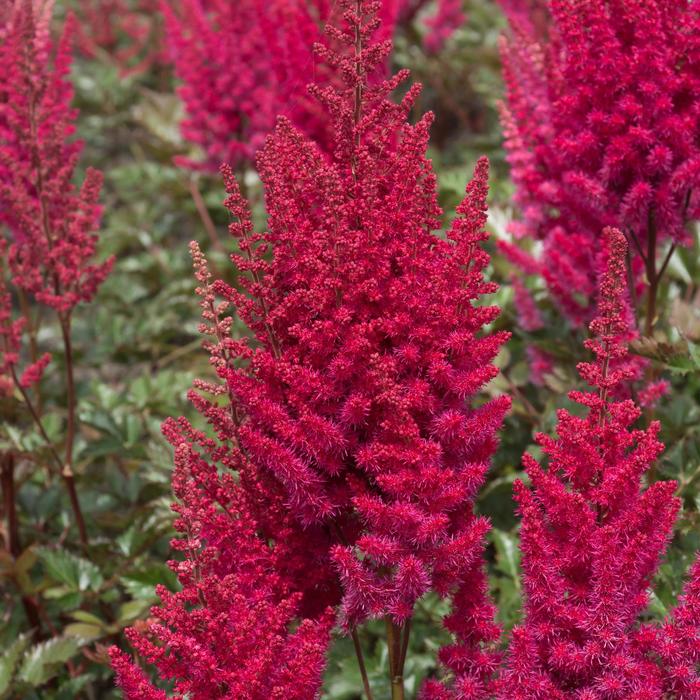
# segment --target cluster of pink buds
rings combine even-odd
[[[502,1],[511,23],[511,36],[502,46],[506,92],[503,119],[508,154],[523,219],[514,229],[515,236],[542,241],[542,252],[534,262],[561,310],[576,324],[589,320],[594,310],[597,252],[601,247],[601,231],[607,226],[616,226],[629,238],[634,278],[643,285],[635,292],[648,291],[647,332],[654,325],[656,288],[665,266],[661,257],[662,247],[688,243],[685,223],[699,216],[698,182],[700,178],[700,17],[696,3],[681,0],[628,0],[612,3],[589,0],[553,0],[550,4]]]
[[[101,216],[98,201],[102,178],[98,171],[89,168],[80,191],[75,189],[72,180],[82,144],[72,139],[76,114],[70,106],[73,93],[67,77],[71,61],[70,43],[74,24],[69,20],[55,52],[49,31],[52,3],[15,0],[5,28],[5,35],[0,47],[0,68],[3,78],[0,94],[0,222],[10,234],[4,245],[6,283],[67,319],[77,303],[90,301],[111,268],[111,260],[101,264],[93,263],[97,238],[95,232]]]

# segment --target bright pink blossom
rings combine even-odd
[[[412,87],[399,106],[386,97],[406,77],[403,73],[375,87],[368,81],[390,50],[389,42],[371,42],[378,3],[362,2],[359,18],[352,2],[344,2],[348,28],[329,32],[337,44],[361,42],[362,51],[347,55],[321,51],[343,81],[341,87],[317,87],[312,91],[330,111],[336,144],[331,159],[283,118],[259,157],[259,170],[266,189],[269,232],[254,235],[246,207],[229,170],[225,170],[233,235],[240,241],[239,269],[249,274],[244,294],[219,281],[212,287],[242,318],[258,338],[256,346],[231,346],[233,357],[218,373],[226,380],[240,425],[231,427],[255,468],[274,477],[286,493],[290,510],[306,527],[328,529],[337,543],[333,554],[344,590],[343,619],[351,627],[371,616],[391,615],[399,624],[411,616],[414,602],[431,587],[446,595],[467,576],[480,556],[486,523],[472,514],[473,498],[482,484],[495,443],[495,433],[510,403],[504,396],[473,408],[470,401],[497,372],[492,362],[507,334],[479,335],[482,326],[495,318],[499,309],[473,303],[496,288],[481,276],[489,258],[483,250],[487,165],[481,160],[445,242],[432,235],[439,224],[434,175],[425,156],[431,115],[412,126],[405,122],[418,90]]]
[[[10,236],[7,252],[7,266],[13,285],[62,314],[68,314],[77,303],[90,300],[110,270],[111,260],[98,265],[93,262],[97,238],[94,232],[99,222],[100,210],[98,199],[102,178],[98,170],[88,169],[81,189],[77,192],[72,181],[82,144],[72,140],[76,112],[70,107],[73,91],[67,79],[71,60],[70,47],[71,25],[69,21],[55,52],[49,31],[51,3],[15,0],[6,35],[0,46],[0,73],[3,77],[0,93],[0,222],[6,226]]]
[[[264,536],[243,488],[229,473],[221,475],[213,462],[202,457],[211,440],[173,421],[164,431],[172,441],[183,440],[176,448],[173,488],[178,501],[175,527],[181,536],[171,544],[182,554],[182,560],[170,563],[183,588],[174,594],[161,586],[157,590],[162,603],[152,609],[147,625],[127,630],[127,637],[146,663],[156,666],[160,679],[174,682],[175,698],[194,700],[311,700],[318,697],[333,618],[332,611],[323,612],[317,620],[305,619],[291,629],[299,613],[301,594],[291,592],[284,577],[286,549],[282,540],[274,548]],[[160,700],[166,697],[126,655],[113,647],[110,655],[126,700]]]
[[[625,236],[614,228],[604,232],[609,254],[599,285],[598,315],[590,326],[593,337],[585,342],[596,358],[579,364],[579,371],[593,391],[571,391],[569,398],[587,409],[581,418],[562,408],[558,413],[557,439],[540,434],[536,440],[549,461],[546,467],[529,455],[522,458],[532,486],[516,482],[515,493],[522,521],[521,540],[525,602],[525,619],[513,632],[507,669],[502,677],[499,698],[506,700],[566,700],[573,698],[645,699],[696,698],[694,694],[667,694],[687,677],[671,664],[659,663],[653,645],[690,617],[697,618],[697,583],[690,591],[672,623],[662,630],[638,621],[648,604],[650,583],[668,543],[680,502],[674,495],[676,483],[657,481],[644,490],[641,479],[664,447],[657,439],[659,425],[655,421],[646,429],[632,427],[641,411],[631,400],[614,400],[615,389],[629,379],[631,370],[627,361],[628,314]],[[697,673],[687,665],[690,649],[677,642],[677,652],[694,679]]]
[[[523,218],[517,233],[542,240],[541,273],[562,310],[575,324],[588,320],[594,306],[597,252],[601,247],[601,231],[606,226],[616,226],[629,237],[634,274],[640,278],[644,266],[656,265],[647,278],[654,277],[661,263],[655,261],[662,243],[686,243],[685,222],[698,217],[700,161],[700,7],[686,0],[623,0],[615,3],[598,0],[551,0],[546,31],[540,31],[523,19],[522,3],[506,2],[513,32],[504,44],[503,55],[507,97],[503,112],[506,146]]]

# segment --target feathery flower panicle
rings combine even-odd
[[[253,162],[267,135],[273,130],[277,115],[284,114],[307,133],[324,143],[326,139],[326,117],[307,93],[307,85],[313,81],[323,81],[324,73],[313,53],[314,44],[325,41],[321,27],[333,17],[335,4],[324,0],[242,0],[234,3],[223,0],[186,0],[175,2],[163,0],[167,38],[176,72],[182,83],[179,92],[186,108],[186,118],[181,125],[183,136],[204,151],[204,163],[181,159],[185,165],[215,170],[225,161],[235,168]]]
[[[175,527],[181,537],[172,542],[183,560],[170,562],[183,588],[175,593],[159,586],[160,605],[153,608],[145,627],[128,629],[127,638],[146,662],[155,666],[162,680],[172,681],[176,698],[195,700],[265,700],[272,699],[311,700],[318,697],[333,618],[331,608],[314,620],[304,619],[291,631],[299,612],[300,594],[291,592],[283,576],[286,552],[283,541],[273,548],[263,536],[243,487],[228,473],[221,475],[211,460],[203,459],[212,441],[182,422],[170,421],[164,427],[165,435],[176,445],[173,487],[178,500]],[[160,700],[166,697],[125,654],[114,647],[110,651],[117,678],[127,700]]]
[[[676,482],[657,482],[643,490],[642,477],[664,448],[657,438],[659,424],[655,421],[646,429],[632,428],[641,411],[631,400],[613,400],[614,389],[627,380],[632,371],[627,360],[628,313],[625,236],[618,230],[606,228],[607,264],[599,283],[598,315],[590,325],[592,336],[585,345],[595,356],[593,361],[580,363],[579,372],[593,391],[572,391],[569,398],[587,409],[582,418],[562,409],[558,415],[557,439],[540,434],[536,441],[548,459],[547,468],[527,454],[522,458],[532,486],[516,481],[515,496],[522,521],[521,542],[525,600],[525,620],[514,630],[507,668],[501,679],[500,699],[517,700],[596,698],[654,700],[698,697],[692,694],[675,694],[676,672],[670,664],[660,663],[655,645],[665,634],[668,638],[695,614],[697,583],[666,632],[639,620],[649,601],[649,585],[667,545],[680,504],[674,493]],[[687,651],[680,640],[672,651],[687,660]]]
[[[230,170],[224,169],[233,223],[231,229],[242,250],[237,266],[250,274],[243,294],[217,281],[213,290],[235,309],[257,337],[258,345],[238,352],[244,363],[220,368],[241,419],[235,435],[254,466],[275,478],[284,490],[292,513],[309,528],[328,528],[337,544],[333,554],[344,590],[342,613],[349,628],[372,616],[391,616],[398,624],[410,618],[415,601],[431,587],[446,596],[479,564],[486,522],[474,516],[471,508],[496,444],[495,434],[510,403],[504,396],[474,407],[471,400],[497,372],[492,361],[508,334],[478,334],[499,313],[497,308],[474,304],[496,287],[482,278],[489,256],[480,248],[485,220],[487,163],[481,159],[446,241],[433,236],[441,215],[435,197],[435,177],[425,156],[431,114],[410,126],[405,119],[419,91],[413,86],[398,106],[387,98],[406,76],[404,72],[376,86],[368,79],[390,51],[390,42],[372,42],[379,2],[344,2],[346,28],[328,30],[335,42],[355,48],[348,54],[317,48],[343,81],[342,87],[324,86],[311,90],[330,111],[335,144],[331,159],[282,117],[258,160],[269,216],[267,234],[253,234],[248,214]]]
[[[682,0],[623,0],[618,3],[598,0],[551,0],[546,23],[538,27],[524,3],[501,0],[509,17],[512,31],[502,50],[506,91],[503,120],[508,156],[523,217],[514,233],[543,241],[540,272],[563,312],[576,324],[589,321],[594,309],[597,252],[602,246],[599,233],[608,225],[621,229],[635,245],[630,248],[636,282],[655,285],[661,265],[658,252],[664,243],[686,244],[685,222],[698,218],[700,163],[700,9],[697,2]]]
[[[112,260],[99,264],[93,261],[97,238],[95,233],[100,217],[98,199],[102,178],[98,171],[89,168],[80,191],[71,184],[82,144],[71,139],[76,113],[70,106],[73,93],[67,78],[71,63],[70,44],[72,24],[70,19],[57,46],[53,44],[49,28],[53,4],[50,0],[15,0],[6,4],[0,37],[0,226],[4,233],[0,237],[0,390],[6,393],[17,387],[21,390],[39,382],[51,358],[47,352],[40,356],[32,346],[31,363],[19,372],[24,330],[31,328],[31,320],[26,314],[14,319],[12,300],[22,296],[28,302],[50,307],[58,313],[66,343],[70,333],[70,316],[77,303],[90,301],[111,268]]]
[[[71,63],[70,45],[73,23],[69,20],[54,54],[49,28],[52,4],[44,0],[15,0],[0,48],[0,73],[3,77],[0,93],[0,223],[5,225],[9,233],[6,255],[11,284],[40,303],[53,308],[66,317],[80,301],[90,301],[111,268],[112,260],[97,265],[93,260],[97,239],[95,232],[101,216],[98,201],[102,178],[98,171],[89,168],[79,192],[71,182],[82,145],[73,139],[75,112],[70,106],[73,93],[67,78]]]
[[[268,210],[268,232],[255,233],[248,208],[229,165],[222,168],[231,218],[230,233],[237,242],[241,290],[211,277],[200,249],[191,244],[211,362],[221,383],[197,381],[189,399],[211,424],[212,438],[197,432],[183,419],[166,423],[165,432],[177,452],[176,486],[187,560],[200,573],[196,585],[181,572],[186,597],[201,589],[196,615],[217,620],[241,586],[255,595],[256,584],[237,583],[226,593],[214,584],[245,559],[242,543],[230,531],[246,527],[267,546],[265,595],[278,591],[278,604],[298,615],[324,621],[322,603],[340,608],[343,627],[352,628],[370,617],[386,616],[401,634],[417,600],[428,590],[455,596],[456,606],[471,614],[452,623],[468,651],[460,651],[464,671],[495,658],[486,647],[499,635],[485,591],[482,554],[488,523],[473,513],[473,500],[483,482],[509,400],[503,396],[484,401],[478,394],[498,372],[492,362],[509,334],[483,331],[499,315],[498,307],[483,305],[483,296],[497,290],[483,275],[490,259],[484,250],[488,164],[481,158],[446,239],[434,235],[440,224],[435,175],[425,155],[432,114],[411,125],[406,120],[420,89],[412,86],[398,105],[389,98],[408,73],[378,83],[374,78],[392,48],[379,31],[379,1],[341,0],[343,26],[326,29],[338,52],[320,44],[316,48],[334,79],[310,90],[330,115],[332,149],[321,149],[283,116],[257,159]],[[241,628],[230,618],[229,657],[253,645],[269,612]],[[163,671],[182,642],[161,630],[157,628],[160,643],[145,656]],[[172,672],[193,693],[209,680],[194,678],[191,658]],[[233,312],[249,327],[251,338],[232,339]],[[224,664],[230,687],[241,662]],[[240,687],[254,683],[255,671],[246,672]],[[124,683],[140,684],[140,677],[126,673]],[[175,615],[166,594],[163,615]],[[189,513],[198,498],[208,502]]]

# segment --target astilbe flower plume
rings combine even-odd
[[[388,97],[407,76],[406,71],[378,84],[372,77],[391,51],[390,41],[377,41],[379,3],[368,0],[342,0],[344,27],[327,29],[339,52],[317,45],[317,50],[338,80],[311,91],[329,113],[334,147],[323,151],[283,116],[257,159],[265,190],[269,227],[266,233],[254,233],[249,210],[230,167],[223,167],[232,232],[240,251],[235,257],[243,290],[211,278],[197,244],[192,246],[211,360],[222,383],[198,382],[189,397],[215,430],[215,438],[204,438],[183,420],[166,424],[166,435],[177,449],[179,468],[176,485],[183,499],[195,491],[206,492],[213,508],[186,519],[206,556],[235,567],[234,549],[221,542],[230,528],[248,526],[274,546],[274,587],[300,597],[298,613],[318,620],[326,604],[341,605],[341,624],[351,629],[370,617],[388,617],[399,633],[419,597],[432,588],[442,595],[455,594],[473,614],[456,624],[474,649],[463,653],[462,669],[482,661],[479,650],[497,634],[483,586],[482,551],[487,522],[473,513],[473,500],[484,479],[509,399],[476,400],[481,389],[498,373],[492,362],[508,333],[482,333],[500,310],[481,301],[497,288],[482,276],[490,258],[483,250],[488,165],[481,159],[446,239],[433,234],[440,224],[435,177],[426,156],[431,114],[411,125],[406,120],[420,89],[412,86],[398,105]],[[224,484],[233,484],[233,469],[245,508],[228,506]],[[252,338],[232,339],[233,310],[249,328]],[[209,618],[218,607],[205,595],[200,614]],[[168,638],[160,636],[164,664]],[[226,469],[217,477],[215,463]],[[254,628],[236,634],[257,634]]]
[[[291,510],[306,526],[327,528],[338,545],[333,552],[344,588],[343,619],[351,627],[370,616],[389,615],[399,623],[410,617],[414,602],[430,587],[447,594],[479,559],[486,523],[472,514],[472,504],[496,444],[495,433],[510,402],[504,396],[474,407],[471,400],[497,372],[492,361],[508,334],[478,335],[498,315],[498,308],[473,304],[496,287],[482,278],[489,257],[479,246],[484,237],[487,162],[482,159],[445,241],[432,235],[439,224],[434,175],[425,157],[431,114],[410,126],[405,119],[419,91],[414,85],[398,106],[386,98],[406,76],[404,72],[374,87],[368,78],[390,51],[390,42],[372,43],[379,2],[344,2],[346,29],[329,31],[337,42],[354,48],[349,54],[318,49],[343,80],[342,88],[320,87],[312,91],[330,109],[336,146],[330,159],[283,117],[259,158],[259,170],[266,189],[269,231],[253,235],[249,214],[229,170],[224,170],[233,222],[231,229],[243,251],[237,265],[251,276],[244,295],[220,281],[213,289],[236,310],[258,339],[258,346],[234,348],[244,365],[220,367],[240,422],[235,432],[241,448],[262,473],[271,474],[284,490]]]
[[[100,172],[89,168],[79,192],[71,182],[83,144],[72,139],[76,112],[70,107],[73,91],[67,78],[71,61],[70,45],[73,25],[70,19],[54,52],[49,30],[52,2],[15,0],[0,49],[0,221],[9,233],[6,249],[6,268],[13,286],[66,317],[79,302],[90,301],[111,268],[111,260],[101,264],[93,263],[97,239],[95,232],[101,215],[98,200],[102,179]]]
[[[635,280],[649,285],[647,331],[654,322],[656,289],[663,265],[659,253],[663,244],[686,244],[685,222],[697,218],[699,203],[697,188],[700,168],[700,5],[686,0],[551,0],[545,22],[538,25],[526,3],[502,0],[511,21],[511,37],[502,45],[507,99],[502,113],[507,149],[523,218],[513,232],[543,242],[539,271],[564,313],[576,324],[589,320],[594,309],[597,252],[601,249],[601,232],[605,226],[616,226],[630,238]]]
[[[606,269],[600,278],[598,314],[590,326],[593,337],[585,343],[595,360],[579,364],[579,372],[592,391],[571,391],[569,398],[586,409],[581,417],[563,409],[558,412],[557,438],[539,434],[536,441],[547,458],[547,467],[527,454],[522,459],[532,486],[516,482],[515,495],[522,521],[521,542],[525,605],[525,619],[513,631],[507,668],[501,679],[500,698],[511,700],[625,699],[648,700],[700,698],[697,672],[698,638],[698,565],[692,575],[685,599],[669,623],[663,627],[639,621],[649,602],[649,586],[670,538],[680,503],[674,495],[675,482],[657,481],[645,489],[641,479],[664,448],[658,439],[659,423],[654,421],[646,428],[632,428],[641,411],[631,400],[613,400],[616,387],[627,380],[630,372],[626,358],[628,325],[626,275],[626,238],[616,229],[603,232],[609,253]]]
[[[281,574],[287,552],[283,544],[274,548],[262,535],[244,488],[228,473],[221,475],[212,461],[203,458],[200,449],[208,453],[212,440],[182,422],[172,421],[165,425],[166,436],[176,445],[173,489],[178,500],[175,527],[181,536],[172,543],[183,559],[171,562],[182,589],[174,593],[161,586],[157,590],[161,603],[153,608],[147,624],[127,630],[128,639],[146,662],[156,667],[162,679],[173,682],[174,695],[169,695],[152,684],[146,675],[126,654],[113,647],[110,652],[117,679],[127,700],[163,700],[167,697],[194,700],[311,700],[318,696],[333,620],[332,609],[322,613],[317,620],[304,619],[291,631],[291,626],[298,618],[301,594],[292,592]]]

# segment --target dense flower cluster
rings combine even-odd
[[[77,192],[71,182],[82,144],[71,139],[75,114],[69,107],[73,89],[66,79],[70,66],[70,28],[66,29],[52,64],[50,37],[48,31],[50,3],[31,3],[24,0],[16,0],[8,34],[0,47],[0,66],[3,76],[0,110],[0,219],[10,231],[7,260],[14,285],[60,312],[69,312],[79,301],[89,301],[108,272],[111,264],[94,265],[90,262],[95,250],[96,238],[93,232],[99,222],[100,208],[97,202],[102,179],[99,172],[89,169],[81,190]]]
[[[491,363],[507,334],[477,335],[499,313],[496,307],[474,306],[474,301],[496,288],[481,277],[489,258],[482,250],[487,167],[480,161],[456,221],[443,242],[431,234],[439,225],[434,176],[425,157],[430,114],[411,127],[404,120],[418,92],[414,86],[398,106],[386,98],[406,75],[402,74],[373,88],[368,77],[385,59],[390,44],[370,42],[377,23],[370,16],[379,3],[362,2],[360,15],[345,1],[348,28],[331,32],[338,41],[356,46],[351,56],[322,52],[342,77],[345,85],[313,90],[331,111],[337,143],[331,160],[283,118],[258,160],[266,192],[269,232],[255,235],[236,184],[227,173],[228,205],[234,219],[231,229],[243,251],[238,267],[250,273],[245,295],[218,281],[214,290],[235,309],[258,338],[259,346],[232,348],[245,365],[220,367],[242,422],[236,431],[240,446],[260,470],[273,475],[286,492],[290,508],[307,526],[330,527],[339,546],[334,552],[344,589],[343,615],[350,627],[369,616],[390,615],[399,622],[410,617],[414,601],[432,586],[444,594],[458,583],[479,554],[486,523],[472,515],[472,504],[495,446],[495,433],[509,404],[505,396],[473,408],[471,398],[498,372]]]
[[[226,0],[180,0],[164,4],[167,38],[176,72],[182,84],[179,91],[187,113],[182,125],[183,136],[204,151],[204,167],[215,171],[223,161],[235,167],[251,161],[273,128],[277,115],[284,114],[308,133],[325,142],[325,117],[315,102],[307,96],[306,85],[322,77],[323,68],[318,66],[311,47],[324,40],[323,25],[331,19],[333,4],[323,0],[243,0],[233,3]],[[192,160],[182,160],[188,166],[197,166]]]
[[[111,259],[99,265],[93,262],[97,238],[94,232],[101,218],[98,199],[102,178],[98,171],[88,169],[82,188],[77,192],[72,181],[82,144],[71,140],[76,113],[70,107],[72,88],[67,79],[71,61],[70,44],[72,26],[69,22],[55,51],[49,31],[52,3],[15,0],[6,18],[0,43],[0,73],[3,77],[0,93],[0,222],[10,235],[2,244],[2,317],[0,327],[4,343],[3,372],[8,372],[17,362],[22,326],[29,320],[11,321],[10,293],[22,295],[56,311],[66,332],[72,310],[79,302],[90,301],[111,268]],[[35,360],[22,382],[26,384],[38,379],[48,360],[45,356]]]
[[[538,434],[537,441],[549,461],[546,469],[528,454],[522,459],[532,487],[516,482],[515,493],[522,520],[521,537],[526,618],[513,632],[507,669],[501,680],[503,700],[565,700],[571,697],[650,700],[698,697],[700,677],[697,673],[698,648],[698,565],[694,569],[684,602],[664,629],[638,621],[649,601],[649,585],[667,545],[680,504],[674,493],[676,483],[659,481],[642,490],[642,477],[664,447],[657,438],[659,426],[655,421],[647,428],[630,428],[641,413],[631,400],[613,401],[614,389],[629,377],[626,339],[628,332],[625,236],[615,228],[603,232],[610,255],[599,285],[598,317],[591,323],[592,339],[585,342],[596,358],[579,365],[580,374],[594,390],[588,392],[572,391],[569,398],[588,409],[583,418],[561,409],[558,416],[557,439]]]
[[[192,248],[212,362],[222,383],[197,382],[190,399],[215,430],[216,440],[205,438],[182,420],[166,424],[166,435],[178,449],[176,481],[188,563],[180,573],[185,585],[182,600],[164,594],[168,624],[155,629],[160,642],[153,648],[137,647],[168,676],[166,648],[191,649],[181,636],[160,631],[175,628],[173,608],[193,603],[203,620],[215,620],[227,600],[217,583],[244,558],[230,542],[232,529],[246,526],[275,544],[275,588],[300,597],[300,613],[319,616],[318,600],[341,606],[341,623],[351,629],[369,617],[385,616],[399,629],[411,617],[415,601],[430,589],[456,598],[456,609],[471,612],[451,623],[468,652],[460,649],[461,669],[483,676],[481,644],[497,635],[482,573],[483,538],[489,523],[473,514],[473,499],[483,482],[509,400],[502,396],[478,403],[473,399],[498,372],[492,363],[508,333],[482,333],[500,310],[481,301],[497,288],[482,277],[489,260],[483,249],[488,167],[481,159],[445,239],[433,234],[441,226],[435,178],[426,155],[431,114],[410,125],[406,118],[420,90],[413,86],[398,105],[388,97],[407,76],[405,72],[378,84],[373,78],[391,50],[390,42],[377,40],[379,1],[345,0],[340,4],[346,26],[327,30],[343,51],[316,47],[341,82],[313,88],[311,92],[330,113],[334,147],[329,156],[283,116],[257,158],[266,193],[268,232],[254,233],[249,210],[229,166],[223,168],[232,235],[238,242],[242,292],[221,281],[212,281],[197,245]],[[247,324],[255,341],[231,339],[232,309]],[[231,624],[231,635],[258,635],[258,630]],[[142,682],[122,672],[124,684]],[[199,573],[197,580],[186,578],[193,565]],[[182,667],[169,676],[193,675]],[[232,674],[242,664],[228,659]],[[207,502],[189,512],[196,498]],[[229,468],[218,477],[215,463]],[[231,491],[243,494],[231,505]]]
[[[175,527],[182,537],[173,541],[173,547],[182,554],[182,561],[170,563],[183,589],[175,593],[159,586],[160,605],[153,608],[147,624],[127,630],[128,639],[146,662],[155,666],[163,679],[174,681],[175,697],[196,700],[228,699],[233,700],[309,700],[318,697],[333,620],[331,609],[315,620],[306,619],[290,630],[299,613],[301,594],[290,592],[288,582],[278,573],[285,570],[287,551],[282,538],[274,548],[260,535],[261,529],[244,488],[228,473],[221,476],[212,461],[203,458],[198,448],[206,451],[211,440],[174,420],[164,430],[176,449],[173,489],[178,500]],[[151,684],[144,674],[125,654],[113,648],[110,655],[126,700],[164,700],[168,696]]]
[[[697,185],[700,174],[700,9],[696,2],[662,0],[610,2],[598,0],[552,0],[544,29],[539,6],[505,1],[513,31],[503,50],[507,95],[503,118],[508,153],[523,219],[514,233],[543,241],[543,249],[537,261],[552,294],[568,317],[577,324],[589,319],[594,305],[596,257],[603,227],[618,226],[633,242],[634,268],[640,279],[643,270],[648,284],[654,287],[659,273],[658,251],[664,242],[686,243],[685,222],[697,218],[699,203]],[[656,313],[652,302],[646,315]]]

